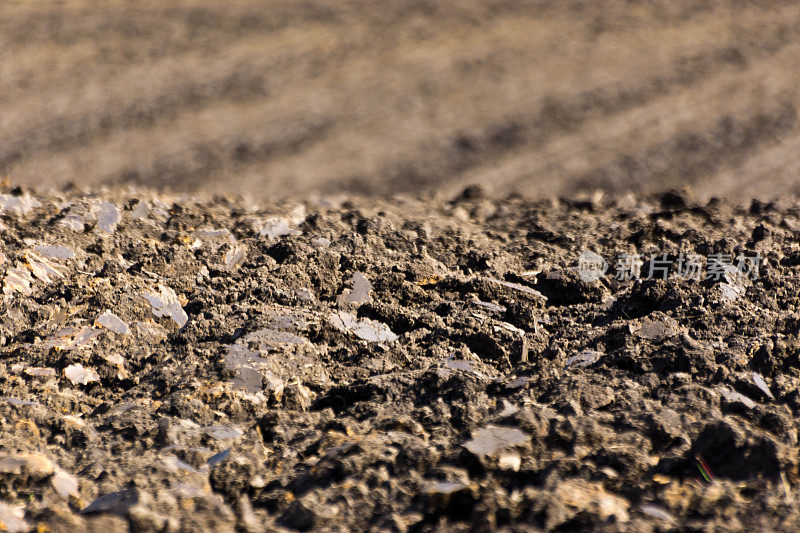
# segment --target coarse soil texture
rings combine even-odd
[[[800,359],[798,299],[800,203],[785,201],[734,207],[719,201],[699,202],[687,194],[541,202],[486,198],[478,188],[468,188],[451,201],[334,199],[292,204],[258,204],[236,199],[195,200],[143,192],[33,194],[17,188],[0,194],[2,244],[0,263],[0,531],[183,531],[342,530],[424,531],[481,530],[533,531],[795,530],[800,528],[797,415],[800,408]],[[671,273],[667,279],[617,281],[612,271],[586,282],[575,267],[584,249],[613,260],[633,252],[761,257],[758,275],[692,280]]]
[[[27,185],[62,185],[70,181],[95,186],[129,183],[172,190],[248,191],[261,199],[304,198],[310,191],[373,194],[443,190],[451,196],[473,182],[489,185],[500,193],[516,192],[543,197],[593,189],[650,191],[693,185],[698,194],[770,199],[782,193],[797,193],[800,174],[800,4],[795,0],[398,0],[237,0],[37,1],[0,0],[0,175]]]

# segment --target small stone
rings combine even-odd
[[[15,397],[2,397],[0,399],[15,407],[32,406],[37,406],[41,404],[33,401],[25,400],[20,399]]]
[[[722,282],[718,284],[721,297],[724,301],[735,301],[739,299],[743,290],[737,285]]]
[[[599,361],[603,354],[600,352],[593,350],[585,350],[579,354],[568,358],[564,365],[567,367],[574,366],[583,368],[591,365]]]
[[[149,214],[150,210],[150,205],[145,201],[138,201],[136,208],[132,212],[130,216],[133,220],[139,220],[145,217]]]
[[[31,285],[33,279],[30,273],[27,269],[16,267],[12,267],[7,270],[3,283],[3,292],[10,295],[16,292],[26,296],[31,296],[33,292]]]
[[[47,339],[44,343],[44,347],[48,349],[55,348],[58,350],[70,350],[76,348],[87,348],[93,345],[95,340],[103,330],[90,327],[75,328],[73,327],[67,327],[60,330]]]
[[[465,372],[473,373],[477,372],[472,362],[465,360],[455,359],[452,359],[445,361],[444,366],[449,369],[454,370]]]
[[[24,216],[33,209],[40,207],[42,204],[37,199],[26,192],[23,196],[17,196],[4,194],[0,194],[0,213],[10,213],[19,216]]]
[[[79,484],[77,478],[59,469],[55,473],[50,480],[52,487],[63,497],[79,497]]]
[[[55,369],[51,368],[39,367],[28,367],[23,371],[26,375],[44,380],[47,380],[55,377],[56,373]]]
[[[245,245],[235,244],[227,251],[224,257],[225,266],[230,271],[236,271],[243,265],[247,254],[247,248]]]
[[[503,470],[510,470],[516,472],[518,471],[521,465],[521,458],[520,454],[516,452],[511,451],[509,452],[504,452],[499,456],[498,461],[498,467]]]
[[[69,366],[64,369],[64,375],[71,381],[73,385],[85,385],[91,382],[99,381],[99,375],[93,369],[85,368],[82,364],[78,363]]]
[[[10,505],[4,502],[0,501],[0,530],[10,533],[21,533],[29,531],[32,527],[24,520],[25,511],[23,506]]]
[[[80,216],[76,214],[68,214],[59,220],[59,225],[66,228],[76,232],[84,232],[85,226],[84,219]]]
[[[28,268],[30,269],[34,277],[35,277],[47,285],[58,279],[63,278],[63,274],[47,259],[39,256],[30,252],[26,252],[24,257]]]
[[[210,457],[207,461],[208,467],[212,468],[224,462],[230,457],[231,453],[231,449],[227,449],[214,455]]]
[[[274,240],[280,237],[291,235],[299,235],[300,231],[293,227],[295,222],[290,219],[286,218],[270,218],[256,225],[256,231],[260,236],[265,237],[269,240]]]
[[[756,402],[744,395],[738,392],[729,389],[725,387],[721,387],[720,392],[722,396],[729,404],[738,405],[742,405],[748,409],[752,409],[756,406]]]

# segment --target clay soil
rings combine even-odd
[[[239,199],[192,199],[141,192],[35,194],[18,189],[4,193],[0,333],[0,523],[5,530],[95,531],[434,530],[790,530],[800,528],[797,417],[800,406],[798,286],[800,205],[786,201],[735,207],[721,201],[701,202],[686,194],[533,202],[513,197],[494,201],[472,187],[448,202],[411,198],[258,204]],[[583,281],[575,268],[582,250],[592,250],[612,263],[625,252],[762,257],[759,277],[689,280],[670,273],[668,279],[618,281],[611,270],[596,281]]]

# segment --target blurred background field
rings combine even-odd
[[[385,195],[401,192],[453,194],[470,183],[481,183],[496,194],[569,195],[597,190],[645,192],[689,185],[700,195],[773,198],[800,192],[800,5],[797,1],[671,0],[517,0],[495,1],[460,0],[158,1],[0,1],[0,173],[14,183],[43,186],[136,184],[180,191],[245,192],[264,199],[344,192]]]

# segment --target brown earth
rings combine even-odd
[[[297,197],[343,191],[384,195],[405,191],[456,193],[467,183],[480,182],[501,194],[516,191],[532,196],[565,195],[584,190],[655,190],[692,185],[698,194],[771,198],[800,192],[800,131],[797,119],[800,90],[800,7],[795,1],[673,0],[646,1],[456,0],[257,2],[253,0],[97,2],[0,1],[0,172],[14,182],[38,186],[74,183],[96,186],[130,183],[187,191],[248,192],[262,198]]]
[[[800,316],[798,306],[800,203],[784,201],[740,207],[674,194],[574,202],[487,199],[473,187],[453,201],[360,199],[287,204],[182,199],[145,192],[31,195],[19,190],[0,193],[0,282],[0,530],[15,531],[502,531],[796,531],[800,526]],[[614,266],[623,253],[762,257],[758,275],[725,274],[693,280],[672,271],[664,278],[617,280],[612,270],[587,281],[575,268],[584,249],[599,253]]]

